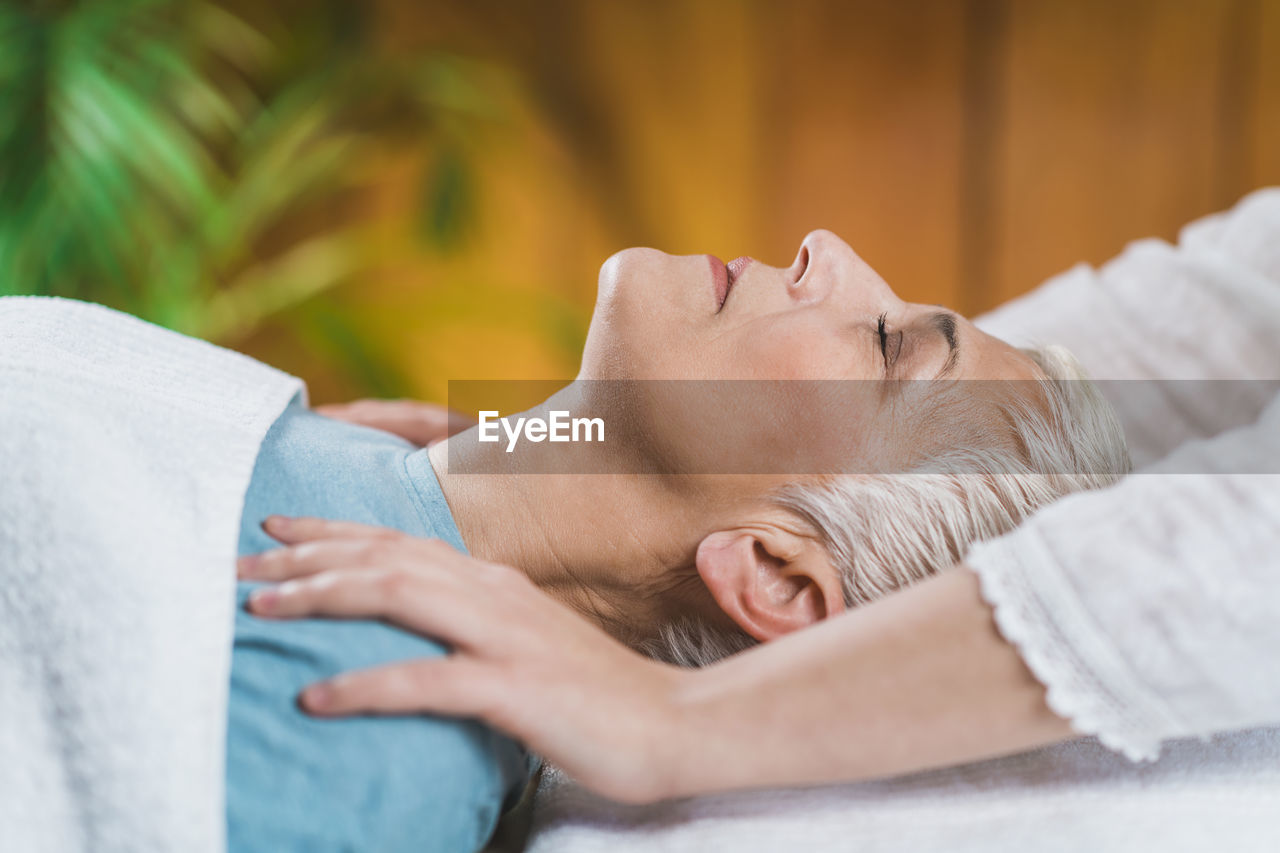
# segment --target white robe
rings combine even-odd
[[[1230,211],[1185,227],[1176,248],[1157,241],[1139,241],[1097,273],[1078,268],[983,319],[987,330],[1010,339],[1053,339],[1075,349],[1095,377],[1130,381],[1104,383],[1126,426],[1139,472],[1109,490],[1075,495],[1047,508],[1009,535],[974,547],[966,562],[978,572],[1000,627],[1048,689],[1048,704],[1075,727],[1131,758],[1154,758],[1164,740],[1280,723],[1280,395],[1276,394],[1280,371],[1280,189],[1253,193]]]

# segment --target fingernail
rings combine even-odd
[[[333,692],[328,684],[322,682],[309,686],[303,693],[302,699],[305,707],[311,710],[323,710],[331,703]]]
[[[237,560],[237,573],[239,577],[251,577],[258,567],[259,561],[258,555],[249,555],[241,557]]]
[[[263,528],[269,530],[283,531],[287,530],[291,523],[291,519],[287,517],[278,515],[270,515],[262,523]]]
[[[249,598],[249,602],[253,610],[257,612],[268,612],[275,608],[279,601],[280,596],[278,590],[274,587],[266,587],[255,590],[251,593]]]

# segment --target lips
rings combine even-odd
[[[722,307],[727,297],[730,285],[728,270],[724,262],[714,255],[707,255],[711,271],[713,289],[715,296],[717,313]]]
[[[717,313],[722,309],[732,288],[743,272],[754,260],[748,256],[741,256],[730,261],[727,265],[717,257],[708,255],[712,273],[712,280],[717,302]]]

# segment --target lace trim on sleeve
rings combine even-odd
[[[1046,704],[1081,734],[1094,736],[1105,746],[1134,762],[1157,759],[1163,739],[1177,736],[1179,727],[1164,703],[1141,684],[1108,641],[1062,577],[1058,565],[1035,530],[1026,528],[1009,536],[975,546],[965,561],[979,575],[982,597],[993,607],[996,624],[1002,636],[1016,647],[1035,677],[1047,688]]]

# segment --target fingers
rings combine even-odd
[[[330,418],[352,422],[357,422],[361,414],[367,414],[378,406],[390,401],[367,399],[353,401],[345,403],[329,404],[314,406],[312,410],[317,413]]]
[[[237,574],[242,579],[265,580],[282,580],[331,568],[350,563],[351,553],[376,542],[383,542],[403,536],[399,531],[355,523],[314,518],[290,518],[282,516],[270,516],[261,524],[265,532],[282,543],[297,547],[275,549],[258,554],[242,557],[237,560]],[[302,547],[308,543],[344,541],[347,545],[331,549]]]
[[[341,674],[332,679],[311,685],[299,697],[303,709],[316,715],[333,716],[361,713],[398,714],[427,712],[455,716],[483,716],[492,709],[494,701],[493,681],[487,669],[464,658],[442,657],[420,659]]]
[[[408,558],[379,558],[357,548],[362,543],[336,542],[298,546],[285,571],[294,572],[291,579],[281,584],[259,588],[249,596],[249,610],[257,615],[272,618],[322,617],[384,620],[413,632],[461,647],[474,648],[486,641],[481,626],[493,624],[483,616],[483,596],[469,586],[455,566],[441,565],[427,548],[419,549]],[[501,641],[501,635],[490,634],[490,645]],[[452,551],[441,542],[439,547]]]
[[[405,583],[402,574],[386,570],[372,569],[362,572],[350,570],[332,569],[317,571],[284,583],[255,590],[249,598],[250,610],[258,615],[284,619],[309,616],[355,618],[376,618],[384,615],[395,606],[395,600],[403,596]]]
[[[301,544],[286,548],[280,548],[241,558],[237,561],[237,577],[242,580],[281,582],[314,575],[331,570],[375,565],[369,558],[373,540],[361,539],[333,539]]]
[[[263,528],[266,533],[284,544],[289,545],[321,539],[348,538],[392,538],[402,535],[398,530],[346,521],[339,521],[308,517],[291,517],[271,515],[263,523]]]
[[[446,418],[444,408],[436,405],[404,400],[363,399],[348,403],[318,406],[313,409],[316,413],[338,420],[400,433],[392,427],[400,427],[409,424],[423,424],[435,427],[442,431]]]
[[[440,405],[407,400],[386,400],[366,399],[343,404],[316,407],[314,411],[324,416],[386,431],[421,446],[441,440],[474,425],[474,419]]]
[[[448,435],[451,436],[477,425],[479,421],[475,418],[451,409],[446,409],[447,415],[447,421],[446,426]]]
[[[418,539],[392,529],[374,527],[348,522],[332,522],[310,518],[289,519],[273,516],[263,523],[264,529],[289,545],[237,559],[237,574],[240,579],[278,582],[340,568],[375,568],[386,563],[389,558],[403,556],[405,552],[418,551],[427,559],[460,556],[450,544],[437,539]],[[283,527],[288,533],[279,532]]]

